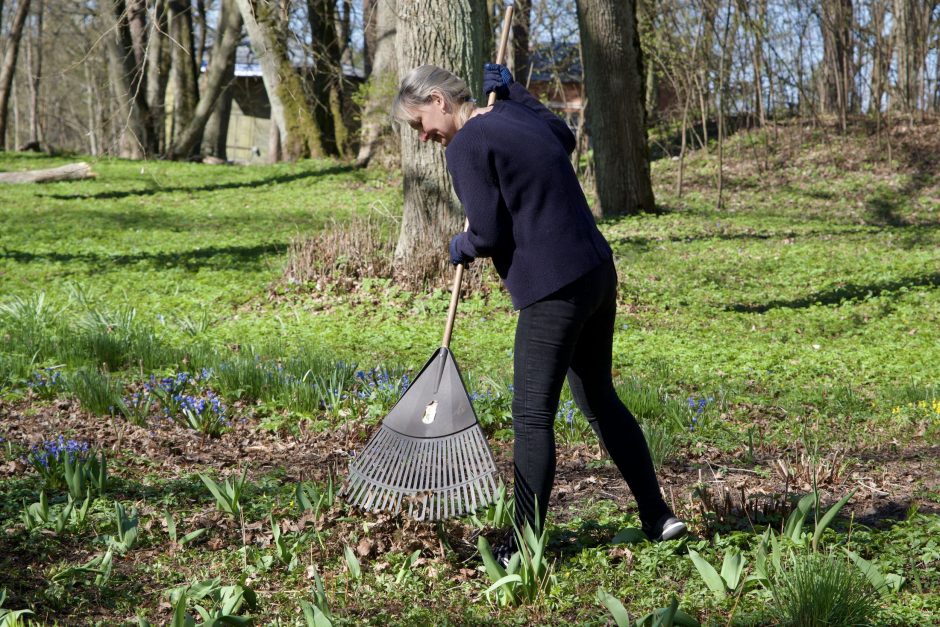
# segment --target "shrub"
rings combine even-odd
[[[395,254],[398,226],[394,221],[384,225],[373,218],[359,218],[346,222],[334,222],[313,237],[291,241],[288,250],[288,261],[284,274],[284,282],[293,285],[316,285],[319,290],[331,289],[343,292],[355,291],[365,279],[393,279],[396,285],[412,291],[426,291],[434,288],[449,289],[453,281],[454,271],[449,259],[448,246],[450,233],[425,234],[407,257],[396,258]],[[469,265],[464,274],[463,287],[466,292],[486,292],[495,281],[495,276],[490,263],[484,261]]]

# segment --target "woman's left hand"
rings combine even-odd
[[[453,236],[450,242],[449,248],[452,265],[469,265],[475,258],[459,251],[459,239],[466,234],[462,232]]]

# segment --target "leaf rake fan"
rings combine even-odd
[[[339,494],[350,503],[367,511],[388,511],[397,513],[407,504],[408,515],[418,520],[438,520],[469,514],[494,502],[497,490],[495,462],[471,403],[449,345],[456,313],[464,266],[457,265],[442,344],[424,366],[411,385],[384,419],[363,450],[350,461],[349,474]],[[504,17],[497,62],[502,63],[511,24],[512,6],[508,5]],[[487,104],[492,105],[496,99],[493,91]]]

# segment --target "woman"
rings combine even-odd
[[[519,313],[515,339],[513,416],[516,523],[540,528],[545,518],[556,465],[553,425],[565,376],[576,402],[600,438],[637,499],[643,530],[652,540],[668,540],[684,535],[687,526],[675,517],[662,498],[645,439],[637,421],[616,395],[611,377],[617,281],[611,248],[596,226],[569,158],[576,141],[567,125],[516,82],[505,67],[488,63],[484,68],[484,92],[496,91],[498,100],[493,106],[477,108],[465,83],[450,72],[428,64],[417,68],[404,77],[391,114],[420,133],[422,141],[436,141],[446,148],[447,167],[469,220],[469,229],[452,237],[450,252],[453,264],[467,264],[479,257],[491,257]],[[510,545],[499,553],[512,552]]]

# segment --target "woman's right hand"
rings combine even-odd
[[[453,236],[449,246],[449,250],[452,264],[455,266],[463,264],[463,265],[468,266],[475,258],[465,254],[459,250],[459,242],[465,235],[464,231]]]
[[[511,72],[504,66],[500,64],[487,63],[484,65],[483,82],[483,90],[485,95],[495,91],[498,99],[509,99],[509,87],[514,81]]]

